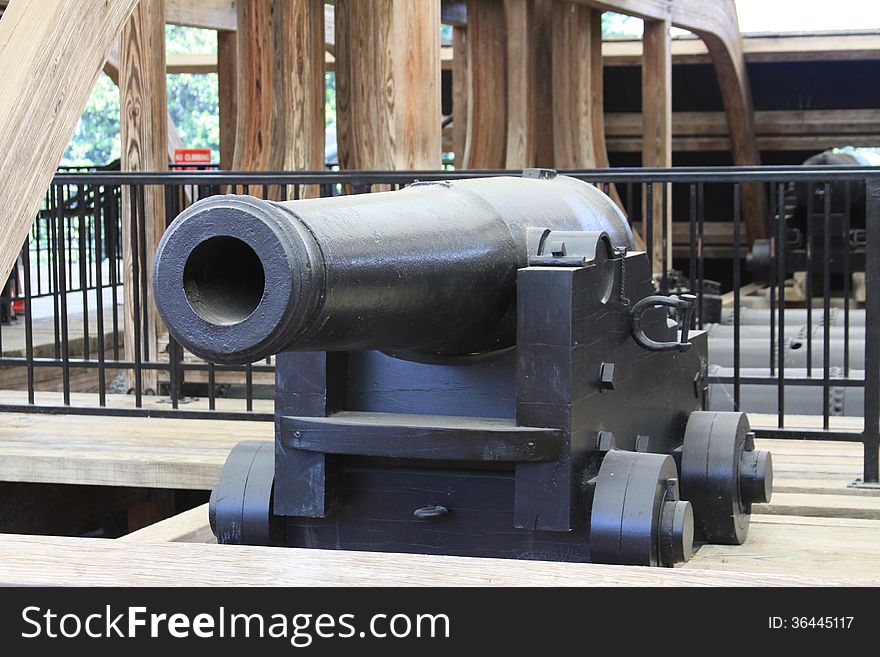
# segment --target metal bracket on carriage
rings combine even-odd
[[[529,266],[545,266],[578,267],[599,264],[614,257],[614,252],[609,235],[603,231],[555,231],[544,228],[529,228],[527,235],[529,247]]]
[[[691,346],[688,337],[696,296],[689,294],[684,294],[680,296],[672,296],[654,295],[643,298],[634,305],[630,312],[630,328],[633,339],[643,348],[650,351],[687,351]],[[645,312],[655,307],[666,307],[677,311],[678,317],[678,327],[680,331],[680,338],[678,342],[670,341],[663,342],[654,340],[646,335],[642,326],[642,319]]]

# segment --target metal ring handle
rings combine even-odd
[[[448,514],[448,510],[446,507],[439,505],[429,505],[417,509],[413,512],[414,518],[421,520],[429,520],[442,517]]]
[[[685,294],[680,297],[672,296],[655,295],[646,297],[637,302],[630,311],[630,326],[632,337],[642,348],[652,351],[687,351],[692,345],[687,341],[695,297],[694,295]],[[646,335],[642,327],[642,316],[649,308],[664,307],[674,308],[683,311],[683,316],[679,324],[681,332],[681,338],[679,342],[662,342],[654,340]]]

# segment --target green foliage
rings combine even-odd
[[[216,74],[174,74],[166,76],[168,108],[185,148],[207,148],[212,150],[212,161],[219,162],[219,121],[218,78]]]
[[[211,148],[213,161],[219,160],[219,127],[217,74],[175,74],[166,76],[168,109],[185,146],[189,148]],[[120,104],[119,91],[110,78],[101,73],[70,142],[61,160],[62,165],[104,165],[120,157]],[[166,29],[166,50],[170,54],[216,53],[216,31],[168,25]]]
[[[70,142],[62,158],[61,165],[102,165],[120,157],[120,98],[118,88],[107,75],[101,73],[98,79]]]
[[[608,36],[633,37],[641,37],[643,33],[643,21],[639,18],[613,12],[602,12],[602,34]]]
[[[336,81],[335,71],[325,73],[325,86],[326,90],[325,103],[325,125],[329,125],[336,122]]]
[[[173,25],[166,25],[166,54],[212,54],[217,52],[217,40],[216,31]]]

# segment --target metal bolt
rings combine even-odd
[[[600,364],[599,383],[599,391],[614,390],[614,371],[615,367],[614,363],[608,363],[604,362]]]
[[[665,501],[662,506],[659,533],[659,559],[661,564],[670,567],[677,563],[687,562],[693,554],[694,523],[693,510],[689,501]]]
[[[740,492],[743,500],[747,505],[764,503],[768,503],[772,497],[773,479],[773,471],[771,454],[767,451],[752,450],[743,452],[740,462]]]
[[[600,453],[604,455],[615,448],[615,442],[613,433],[608,431],[599,431],[597,438],[597,448]]]

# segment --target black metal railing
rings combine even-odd
[[[880,170],[873,168],[814,167],[719,168],[617,169],[566,172],[619,197],[626,213],[642,233],[649,257],[657,240],[662,244],[657,282],[660,292],[675,292],[682,280],[668,275],[674,264],[698,298],[694,329],[716,329],[710,336],[710,360],[729,351],[729,359],[709,372],[719,408],[773,412],[776,427],[758,431],[764,437],[857,441],[865,444],[865,481],[877,482],[880,428]],[[198,172],[126,173],[103,171],[58,173],[21,256],[25,321],[0,328],[0,374],[25,371],[17,387],[0,381],[0,410],[270,420],[273,414],[262,384],[272,385],[273,361],[227,367],[197,360],[155,327],[150,294],[151,241],[146,212],[158,202],[168,223],[193,200],[220,193],[241,193],[281,200],[399,188],[414,181],[478,177],[518,172],[486,171],[262,173]],[[753,276],[745,263],[747,239],[743,217],[743,186],[760,184],[770,205],[765,321],[754,326],[743,322],[752,309],[744,305],[743,283]],[[670,261],[666,201],[659,235],[654,233],[653,199],[672,200],[674,218],[687,226],[686,248]],[[717,328],[709,307],[718,301],[706,291],[709,277],[719,280],[730,302],[723,315],[731,330]],[[731,225],[729,244],[706,246],[706,214]],[[800,271],[806,289],[796,311],[785,284],[793,271]],[[864,309],[852,302],[852,273],[864,269]],[[805,429],[788,427],[790,414],[815,415],[817,427]],[[21,349],[7,348],[3,340],[14,329],[21,331]],[[790,204],[805,198],[806,218],[792,214]],[[848,422],[834,416],[843,413],[835,395],[846,398]],[[128,323],[119,310],[128,294]],[[108,387],[130,393],[122,400],[108,391]],[[130,336],[127,351],[121,334],[127,323]],[[10,387],[23,391],[18,397],[2,392]],[[203,400],[193,403],[194,389]]]

